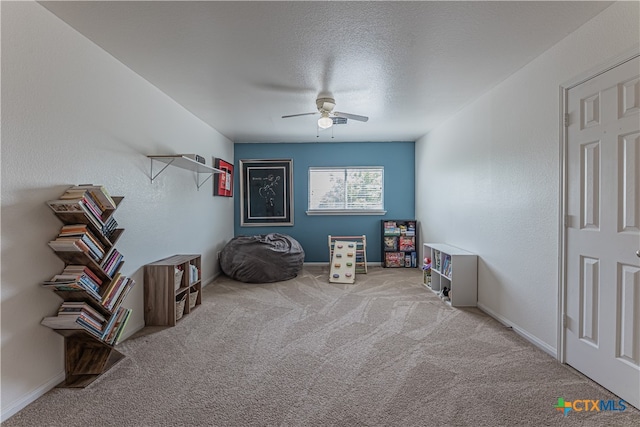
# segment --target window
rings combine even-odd
[[[309,191],[308,214],[384,214],[384,167],[349,167],[345,168],[335,167],[309,167]]]

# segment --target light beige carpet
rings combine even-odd
[[[396,426],[638,426],[640,411],[630,408],[623,412],[570,412],[566,418],[554,408],[559,397],[569,401],[581,399],[608,400],[618,398],[570,368],[559,363],[477,309],[456,309],[446,306],[435,294],[421,286],[421,270],[370,268],[369,274],[357,276],[355,285],[328,284],[328,267],[306,267],[297,279],[271,284],[243,284],[221,276],[203,291],[203,305],[172,328],[148,328],[118,346],[127,357],[86,389],[54,389],[4,423],[8,426]]]

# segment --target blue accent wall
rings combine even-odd
[[[275,232],[290,235],[300,243],[305,251],[305,262],[329,262],[328,235],[367,235],[367,261],[372,262],[381,262],[381,219],[413,219],[415,215],[415,142],[352,142],[348,143],[286,143],[276,144],[270,143],[234,144],[234,208],[235,212],[234,225],[235,236],[265,234]],[[328,167],[330,166],[384,166],[384,199],[386,215],[334,215],[322,216],[305,214],[308,207],[308,167]],[[240,227],[240,204],[241,192],[239,180],[239,163],[240,159],[293,159],[293,188],[294,226]]]

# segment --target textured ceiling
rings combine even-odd
[[[41,4],[204,121],[235,142],[386,141],[413,141],[425,134],[437,124],[503,80],[607,7],[612,2],[560,1],[490,2],[302,2],[127,1],[47,2]],[[282,119],[283,115],[316,111],[315,100],[320,95],[333,95],[337,111],[369,116],[367,123],[354,121],[317,133],[317,115]]]

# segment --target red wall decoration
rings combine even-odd
[[[233,197],[233,171],[234,167],[233,164],[229,163],[224,160],[219,158],[215,158],[214,167],[218,169],[225,171],[223,173],[214,173],[214,195],[218,196]]]

